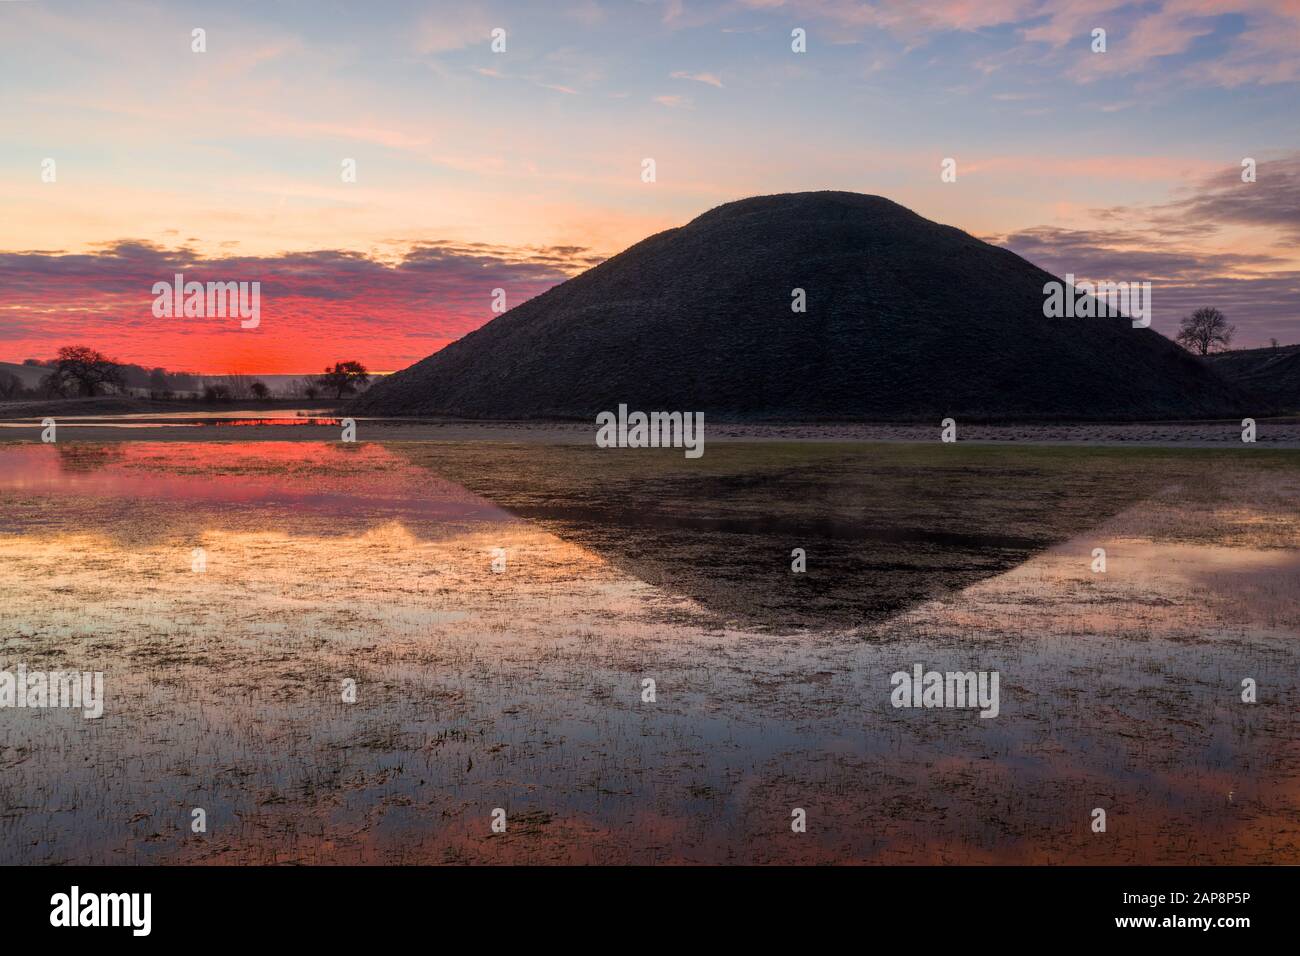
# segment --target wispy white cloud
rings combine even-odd
[[[677,79],[690,80],[717,87],[722,89],[723,85],[721,80],[716,74],[704,72],[700,73],[693,73],[686,71],[676,71],[670,74],[670,78]]]
[[[690,108],[693,104],[689,97],[678,95],[662,95],[654,97],[654,101],[666,107],[673,108]]]

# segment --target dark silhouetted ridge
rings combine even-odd
[[[1209,359],[1211,365],[1221,376],[1264,404],[1290,412],[1300,411],[1300,345],[1232,351],[1212,355]]]
[[[519,306],[411,367],[380,382],[349,405],[353,413],[481,418],[590,418],[623,402],[634,410],[701,411],[716,418],[757,420],[1040,419],[1154,419],[1238,415],[1242,395],[1211,369],[1154,331],[1134,328],[1124,317],[1052,319],[1043,317],[1044,283],[1056,278],[1016,255],[951,227],[934,223],[885,198],[842,192],[814,192],[749,198],[713,209],[684,226],[651,236],[621,254]],[[807,312],[790,310],[794,288],[806,290]]]

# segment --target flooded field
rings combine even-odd
[[[106,702],[98,720],[68,709],[0,709],[0,863],[661,863],[665,862],[1060,863],[1300,863],[1300,451],[1250,447],[1195,449],[799,442],[720,442],[695,462],[677,452],[610,450],[535,442],[166,441],[0,443],[0,669],[103,671]],[[895,708],[890,675],[923,670],[997,672],[1001,687],[996,718],[968,707]],[[805,811],[807,832],[791,831],[795,808]],[[495,809],[505,810],[506,832],[492,832]],[[1095,809],[1106,810],[1106,832],[1093,832]],[[1246,679],[1257,686],[1257,703],[1241,700]]]

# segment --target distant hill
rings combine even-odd
[[[49,368],[40,366],[29,366],[16,363],[0,362],[0,375],[11,375],[20,380],[25,388],[33,388],[38,387],[42,379],[51,372]]]
[[[1015,254],[928,220],[885,198],[842,192],[813,192],[752,198],[717,207],[682,227],[664,231],[506,313],[428,358],[383,380],[348,405],[352,412],[391,415],[442,415],[476,418],[591,418],[624,402],[632,409],[702,411],[716,418],[757,420],[1042,419],[1085,420],[1232,416],[1242,411],[1242,395],[1205,365],[1154,331],[1134,328],[1123,317],[1052,319],[1043,317],[1043,284],[1055,278]],[[791,312],[794,288],[806,290],[807,313]]]
[[[1209,359],[1211,366],[1225,378],[1249,393],[1288,412],[1300,412],[1300,344],[1275,348],[1262,348],[1227,352],[1211,355]]]

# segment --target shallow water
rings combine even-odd
[[[323,409],[277,409],[269,411],[195,409],[171,412],[126,413],[107,415],[58,415],[55,420],[59,424],[81,428],[107,428],[124,429],[147,428],[190,428],[224,426],[263,427],[270,425],[289,426],[337,426],[340,420]],[[0,428],[19,429],[39,432],[44,426],[45,416],[29,416],[9,419],[0,419]]]
[[[1300,862],[1300,608],[1300,465],[1282,455],[1237,466],[1193,452],[1151,457],[986,449],[943,460],[901,445],[711,450],[698,467],[669,457],[610,458],[593,449],[506,445],[233,443],[0,444],[0,668],[103,670],[109,700],[99,721],[64,710],[0,710],[0,860],[7,862],[665,862]],[[917,663],[939,670],[998,670],[1001,714],[985,720],[969,709],[893,709],[889,675]],[[1259,703],[1240,703],[1242,678],[1258,681]],[[790,550],[807,550],[809,571],[790,573]],[[1093,808],[1108,809],[1107,833],[1090,832]],[[794,807],[807,810],[808,832],[790,832]],[[207,811],[207,833],[190,832],[194,807]],[[1095,547],[1107,549],[1107,573],[1090,570]],[[495,807],[507,810],[507,832],[490,832]],[[343,680],[356,680],[357,702],[341,701]],[[644,679],[656,680],[656,701],[642,701]]]

